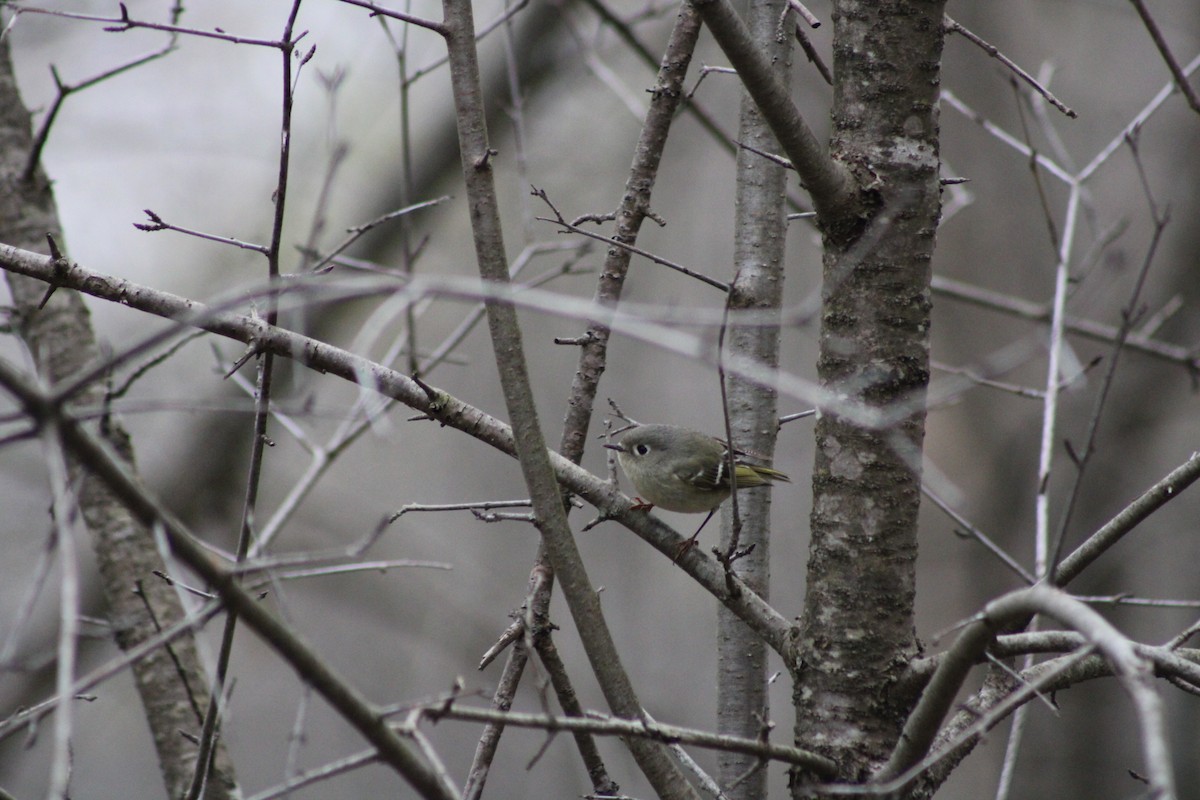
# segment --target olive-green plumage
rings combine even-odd
[[[723,442],[696,431],[669,425],[642,425],[626,433],[618,444],[604,445],[618,452],[618,460],[639,496],[650,504],[671,511],[686,513],[711,512],[730,496],[732,489],[729,477],[727,447]],[[735,456],[734,483],[738,489],[769,485],[776,481],[789,481],[788,475],[768,467],[748,463],[739,456]]]

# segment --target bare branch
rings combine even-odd
[[[166,44],[160,49],[136,58],[72,85],[66,84],[60,78],[56,68],[51,68],[58,92],[36,133],[31,146],[23,175],[23,181],[31,181],[41,160],[41,155],[58,114],[68,97],[76,92],[82,91],[168,55],[176,49],[177,34],[172,34]],[[173,12],[176,19],[180,8],[177,4]]]
[[[631,253],[645,257],[653,262],[667,267],[725,292],[729,291],[728,285],[695,270],[649,252],[632,244],[598,234],[567,221],[557,210],[542,190],[534,188],[531,193],[541,198],[555,213],[555,218],[535,217],[540,221],[555,223],[568,232],[574,233],[615,246]],[[625,259],[626,265],[629,259]]]
[[[584,4],[595,12],[617,35],[644,64],[652,69],[660,69],[660,61],[648,47],[639,40],[632,27],[613,12],[603,0],[583,0]],[[686,102],[679,107],[698,122],[709,135],[711,139],[732,154],[734,150],[712,114],[689,95]],[[691,18],[695,12],[695,8],[680,9],[680,13],[690,17],[686,27],[691,27]],[[679,53],[678,47],[672,48],[668,44],[668,52]],[[681,81],[687,69],[680,69],[678,77]],[[662,86],[667,86],[675,81],[672,76]],[[676,97],[674,101],[678,102],[680,98]]]
[[[271,239],[266,251],[268,282],[279,279],[284,219],[289,185],[294,100],[293,59],[295,22],[300,10],[300,0],[294,0],[280,36],[282,111],[276,187],[272,194],[273,214]],[[268,436],[274,375],[274,354],[264,353],[259,361],[253,424],[250,433],[250,456],[235,558],[239,563],[247,558],[253,538],[265,453],[270,440]],[[185,796],[186,800],[199,800],[215,764],[215,741],[222,708],[228,688],[228,673],[238,622],[238,610],[231,607],[227,611],[215,668],[213,685],[198,744],[195,768],[191,784]],[[277,297],[270,296],[264,316],[266,324],[274,326],[278,320]],[[294,65],[297,75],[313,54],[311,50]]]
[[[435,719],[454,719],[479,722],[500,721],[507,725],[548,730],[583,731],[604,735],[638,737],[666,743],[676,742],[710,749],[744,753],[803,767],[821,775],[831,776],[836,773],[836,766],[825,757],[796,748],[766,743],[753,739],[720,735],[697,730],[643,721],[627,720],[591,713],[586,718],[498,711],[465,707],[459,703],[446,707],[436,707],[426,710],[425,715]]]
[[[927,497],[961,527],[965,534],[974,538],[979,542],[1027,584],[1031,585],[1037,581],[1018,561],[1000,547],[989,537],[955,510],[927,485],[922,484],[922,493]]]
[[[996,59],[1015,74],[1043,97],[1052,105],[1068,117],[1073,119],[1078,116],[1076,112],[1063,103],[1043,86],[1031,75],[1006,56],[997,48],[946,15],[943,18],[943,24],[947,32],[957,33],[978,46],[991,57]]]
[[[180,226],[165,222],[158,214],[150,209],[143,209],[150,221],[149,223],[133,223],[134,227],[144,232],[154,232],[169,230],[192,236],[201,239],[230,245],[242,249],[250,250],[265,255],[269,254],[269,246],[243,241],[230,237],[212,234]]]
[[[943,276],[934,275],[932,285],[934,291],[959,300],[1033,321],[1046,322],[1050,317],[1050,310],[1046,305],[1029,301]],[[1185,367],[1194,372],[1200,370],[1200,354],[1195,350],[1174,345],[1146,336],[1134,333],[1126,337],[1125,348]],[[1120,334],[1119,327],[1067,315],[1064,322],[1067,331],[1098,341],[1115,342]]]
[[[1191,85],[1188,76],[1184,71],[1168,46],[1160,29],[1143,0],[1130,0],[1155,44],[1175,81],[1177,87],[1186,99],[1188,104],[1196,113],[1200,113],[1200,99]]]
[[[77,657],[80,607],[80,575],[77,544],[77,535],[81,520],[79,502],[72,490],[67,459],[58,435],[58,426],[52,421],[43,427],[43,452],[48,464],[53,497],[53,515],[59,560],[59,579],[60,583],[58,643],[56,663],[56,685],[59,707],[55,720],[53,756],[47,797],[51,800],[62,800],[68,796],[73,757],[71,744],[74,733],[74,705],[71,701]]]
[[[1124,536],[1161,507],[1175,498],[1200,477],[1200,452],[1192,454],[1186,462],[1174,470],[1132,502],[1092,535],[1061,562],[1055,572],[1059,585],[1066,585]]]
[[[811,196],[819,217],[826,229],[833,231],[857,228],[853,178],[840,163],[833,161],[800,114],[780,80],[776,77],[765,57],[749,35],[744,23],[727,0],[696,0],[694,4],[767,121],[787,156],[795,167]]]
[[[339,0],[339,2],[371,10],[373,16],[383,16],[420,27],[437,33],[443,37],[447,35],[447,30],[444,24],[403,12],[387,8],[367,0]]]
[[[1138,318],[1137,312],[1146,280],[1168,222],[1168,217],[1159,214],[1153,197],[1146,182],[1135,140],[1131,138],[1130,145],[1142,179],[1154,225],[1154,230],[1128,300],[1122,312],[1117,338],[1113,345],[1108,359],[1107,367],[1090,416],[1082,453],[1076,459],[1076,473],[1055,537],[1050,559],[1050,583],[1056,584],[1056,569],[1068,532],[1075,506],[1079,498],[1086,469],[1095,451],[1100,422],[1110,390],[1116,378],[1116,371],[1124,345],[1132,332]]]
[[[285,782],[252,795],[246,800],[273,800],[277,798],[289,796],[292,792],[353,771],[378,762],[379,758],[373,749],[360,752],[314,768],[292,776]]]
[[[213,601],[166,627],[157,634],[126,650],[118,657],[77,679],[70,688],[69,698],[78,697],[139,661],[151,655],[181,636],[188,634],[201,627],[222,610],[219,602]],[[0,722],[0,741],[28,726],[33,727],[46,715],[54,711],[65,698],[57,693],[50,700],[25,708]]]
[[[120,17],[115,18],[52,10],[6,2],[5,7],[21,13],[43,14],[63,18],[85,21],[105,23],[105,32],[120,33],[135,29],[147,29],[202,38],[208,38],[234,44],[278,48],[285,46],[288,42],[233,35],[220,30],[208,30],[163,23],[148,22],[131,18],[124,3],[119,4],[122,13]],[[306,34],[301,33],[296,42]]]
[[[511,420],[514,443],[550,564],[554,568],[594,673],[614,714],[633,719],[640,717],[641,706],[600,609],[599,600],[587,574],[569,526],[536,411],[517,316],[511,303],[493,302],[487,305],[489,328],[507,410]],[[504,286],[509,280],[484,111],[470,0],[442,0],[464,182],[472,211],[471,221],[478,271],[483,282]],[[667,800],[696,797],[695,792],[663,748],[640,740],[627,740],[633,757],[655,790]]]
[[[1133,701],[1139,724],[1142,747],[1153,790],[1163,797],[1174,797],[1173,769],[1165,735],[1161,704],[1152,682],[1152,670],[1130,641],[1123,636],[1097,613],[1059,591],[1039,585],[1010,594],[988,604],[984,611],[961,635],[951,651],[952,655],[942,662],[908,721],[890,760],[877,776],[877,781],[890,782],[889,789],[916,776],[908,769],[917,764],[933,741],[939,723],[949,709],[967,672],[1004,623],[1038,613],[1046,614],[1082,633],[1091,645],[1102,652]]]
[[[217,567],[206,551],[173,515],[145,492],[123,464],[113,456],[109,448],[53,404],[6,363],[0,360],[0,382],[26,409],[33,418],[56,423],[65,446],[114,491],[134,516],[147,526],[160,526],[174,554],[218,592],[230,610],[236,610],[242,620],[258,633],[361,734],[377,748],[381,759],[406,778],[423,797],[441,800],[457,800],[445,793],[438,778],[384,722],[375,708],[352,686],[343,679],[287,626],[268,612],[239,583],[236,576]]]
[[[6,269],[82,291],[243,342],[257,342],[261,348],[401,401],[429,418],[462,431],[484,443],[511,455],[516,452],[511,429],[500,421],[438,389],[424,388],[412,379],[369,360],[314,339],[265,325],[260,318],[210,309],[201,303],[93,272],[71,262],[65,273],[46,257],[0,244],[0,263]],[[619,521],[670,558],[675,557],[684,538],[657,518],[634,511],[631,502],[609,484],[555,453],[549,453],[560,483],[595,506],[608,518]],[[738,580],[731,587],[716,563],[693,549],[678,564],[765,638],[769,645],[781,654],[789,653],[791,623]],[[509,303],[529,292],[495,294]],[[733,361],[726,369],[758,374],[741,364]],[[589,306],[582,316],[597,315],[600,309]],[[490,298],[477,286],[470,296]],[[654,337],[660,344],[665,331],[656,329]],[[841,408],[843,415],[855,417],[853,408]],[[563,307],[562,298],[555,298],[555,306]],[[70,396],[69,387],[61,395]]]

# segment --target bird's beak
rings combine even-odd
[[[612,450],[620,452],[625,452],[625,449],[621,444],[607,443],[602,447]]]

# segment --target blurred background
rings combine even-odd
[[[273,49],[182,36],[174,53],[67,99],[45,149],[71,257],[91,269],[202,300],[263,281],[264,260],[252,252],[172,232],[141,233],[146,208],[174,225],[251,242],[268,241],[279,148],[281,57]],[[1056,243],[1067,229],[1066,186],[980,123],[985,120],[1073,173],[1099,156],[1170,82],[1168,71],[1131,5],[1118,0],[950,5],[949,14],[1038,77],[1080,116],[1074,121],[1014,90],[1011,73],[959,35],[947,38],[942,84],[959,102],[941,107],[943,175],[970,180],[947,190],[934,267],[936,275],[1041,305],[1052,299]],[[309,0],[297,23],[316,52],[298,76],[284,271],[301,269],[300,244],[328,250],[352,227],[406,204],[451,194],[451,200],[409,216],[417,274],[475,275],[445,69],[429,72],[407,88],[411,133],[404,138],[396,43],[405,43],[408,75],[435,63],[444,51],[436,34],[385,24],[334,0]],[[369,555],[448,562],[452,570],[404,569],[283,583],[273,597],[293,625],[376,703],[409,703],[447,692],[455,675],[488,696],[501,667],[475,668],[523,598],[538,534],[525,522],[484,523],[463,511],[406,515],[389,528]],[[529,244],[566,244],[528,187],[542,188],[567,218],[612,212],[619,202],[654,73],[585,2],[532,2],[480,43],[510,260]],[[961,368],[1034,390],[1046,386],[1045,324],[935,293],[934,374],[925,463],[930,487],[1031,570],[1042,402],[964,379]],[[249,394],[222,374],[241,346],[207,337],[195,340],[141,378],[118,404],[147,483],[195,530],[219,547],[233,547],[242,501],[251,422]],[[342,454],[279,533],[274,552],[350,546],[402,505],[524,498],[516,463],[463,435],[393,409]],[[577,538],[640,697],[659,721],[713,728],[716,602],[629,532],[610,521]],[[1200,447],[1196,376],[1176,361],[1125,351],[1066,546],[1070,548]],[[1059,693],[1056,713],[1034,702],[1014,775],[1014,797],[1129,797],[1141,788],[1126,772],[1142,765],[1126,698],[1111,680]],[[1190,350],[1200,338],[1197,195],[1200,116],[1175,92],[1144,121],[1135,140],[1153,201],[1171,215],[1140,300],[1147,319],[1167,310],[1153,337]],[[1106,606],[1102,611],[1131,637],[1163,642],[1199,617],[1200,499],[1187,494],[1152,517],[1071,588],[1083,594],[1191,601],[1170,607]],[[734,162],[728,152],[685,113],[673,127],[653,202],[666,226],[645,225],[639,246],[725,281],[731,276]],[[1073,235],[1071,315],[1118,325],[1155,228],[1131,148],[1122,145],[1095,168]],[[251,793],[280,782],[303,686],[250,632],[242,631],[233,662],[236,683],[223,731],[244,788]],[[129,676],[116,676],[77,709],[73,787],[80,798],[164,796],[145,725]],[[55,98],[50,66],[72,84],[164,45],[162,32],[105,33],[100,23],[22,13],[8,33],[27,106],[43,111]],[[638,420],[721,430],[717,374],[710,366],[618,336],[600,390]],[[932,653],[934,636],[1022,582],[928,502],[922,512],[918,631]],[[0,635],[7,637],[50,529],[44,460],[36,442],[0,449]],[[772,603],[790,618],[802,607],[812,449],[810,420],[784,426],[775,463],[796,481],[775,491]],[[530,770],[543,734],[509,730],[487,787],[489,797],[578,796],[590,790],[570,739],[560,736]],[[525,341],[547,440],[556,444],[578,352],[552,340],[582,334],[581,322],[525,311]],[[0,718],[52,694],[57,593],[45,590],[19,640],[18,668],[0,675]],[[380,359],[405,323],[378,299],[316,306],[288,324]],[[277,398],[312,442],[325,443],[348,416],[359,393],[339,380],[290,369]],[[426,380],[487,412],[505,417],[485,328],[477,329]],[[290,3],[211,0],[189,5],[181,25],[265,39],[279,37]],[[635,257],[625,299],[672,309],[721,309],[719,291]],[[20,799],[44,792],[51,746],[46,734],[0,742],[0,786]],[[1192,755],[1200,724],[1197,700],[1165,685],[1181,796],[1200,797],[1200,769]],[[260,515],[269,516],[301,477],[310,457],[294,436],[274,424]],[[300,765],[313,766],[363,749],[365,744],[318,701],[310,707]],[[794,222],[788,238],[787,304],[801,305],[820,289],[820,241],[808,222]],[[940,796],[974,799],[994,792],[1008,728],[1004,725],[960,767]],[[1068,363],[1057,438],[1083,441],[1105,364],[1078,377]],[[1200,53],[1200,8],[1186,0],[1162,0],[1152,10],[1179,62]],[[616,0],[608,5],[658,59],[675,13],[670,3]],[[603,250],[538,255],[524,275],[541,276],[570,262],[593,272],[555,277],[546,290],[590,299]],[[88,301],[100,336],[116,351],[166,324],[123,307]],[[822,137],[832,93],[799,52],[794,57],[794,98]],[[388,770],[367,768],[296,796],[410,794]],[[471,304],[439,299],[420,315],[416,352],[431,353],[471,310]],[[604,709],[565,610],[556,597],[557,639],[586,707]],[[480,728],[445,722],[428,731],[456,780],[465,775]],[[740,93],[732,75],[710,74],[695,96],[732,138]],[[816,327],[784,330],[782,369],[814,379]],[[350,253],[395,271],[403,266],[396,224],[368,233]],[[629,795],[649,794],[619,743],[601,741],[612,772]],[[80,657],[85,671],[117,653],[101,625],[91,626]],[[787,741],[793,724],[786,674],[773,685],[777,740]],[[1073,335],[1068,351],[1080,366],[1111,353],[1110,345]],[[1056,521],[1074,470],[1060,449],[1051,486]],[[119,14],[115,2],[45,2],[38,7],[98,15]],[[813,44],[829,62],[830,7],[817,0]],[[169,3],[132,0],[131,17],[165,22]],[[518,710],[540,711],[537,675],[527,672]],[[691,68],[726,63],[706,34]],[[491,0],[475,4],[480,30],[504,10]],[[99,619],[106,613],[91,579],[85,612]],[[439,19],[439,4],[415,0],[411,13]],[[805,397],[782,397],[782,414],[808,409]],[[602,473],[604,451],[593,445],[583,465]],[[772,786],[783,795],[784,768],[772,765]],[[15,341],[2,339],[0,353],[20,359]],[[694,519],[663,514],[686,534]],[[587,508],[572,515],[577,532],[590,518]],[[219,627],[203,634],[211,659]]]

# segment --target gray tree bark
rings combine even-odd
[[[154,575],[168,573],[151,536],[102,481],[85,473],[78,482],[83,517],[91,534],[115,641],[122,650],[133,648],[184,617],[184,610],[174,588]],[[188,733],[198,733],[209,698],[209,686],[192,638],[184,634],[134,664],[132,671],[155,745],[168,796],[180,797],[190,783],[197,750]],[[48,252],[47,235],[52,235],[60,249],[65,249],[50,181],[38,164],[32,171],[26,167],[33,151],[29,117],[16,86],[7,39],[0,39],[0,241],[40,253]],[[65,381],[101,359],[87,309],[78,293],[64,289],[55,291],[42,306],[48,285],[35,279],[5,272],[15,308],[14,327],[31,352],[42,380],[50,386]],[[219,742],[205,796],[213,800],[238,796],[234,770],[224,746]],[[134,448],[119,420],[105,415],[98,422],[98,432],[134,467]],[[95,410],[104,402],[104,385],[96,381],[77,394],[74,405]]]
[[[785,267],[787,169],[748,149],[740,149],[737,160],[737,202],[734,226],[734,272],[728,306],[732,312],[778,313],[782,299]],[[765,642],[725,607],[718,608],[718,732],[755,739],[769,719],[767,675],[767,648]],[[772,388],[734,376],[726,377],[728,417],[734,445],[769,460],[774,451],[778,425],[777,396]],[[765,600],[770,594],[770,493],[767,488],[738,492],[737,546],[754,549],[733,563],[734,571]],[[789,84],[791,36],[777,36],[786,3],[779,0],[755,0],[746,11],[750,35],[760,43],[782,83]],[[749,800],[766,796],[768,773],[753,756],[723,751],[718,758],[719,782],[732,800]],[[772,369],[779,366],[779,328],[765,325],[733,326],[727,331],[726,352]],[[750,95],[742,95],[738,141],[760,152],[779,153],[780,146]],[[725,550],[735,538],[732,504],[723,506],[721,544]]]
[[[835,6],[832,158],[852,169],[861,202],[870,210],[856,229],[826,229],[822,318],[818,370],[822,385],[847,404],[858,404],[877,414],[880,424],[873,427],[846,419],[840,406],[823,407],[816,429],[811,546],[795,691],[797,743],[837,759],[847,780],[862,780],[887,757],[900,732],[909,700],[888,693],[890,687],[918,649],[913,622],[925,393],[929,376],[930,263],[940,209],[938,118],[943,2],[843,0]]]

